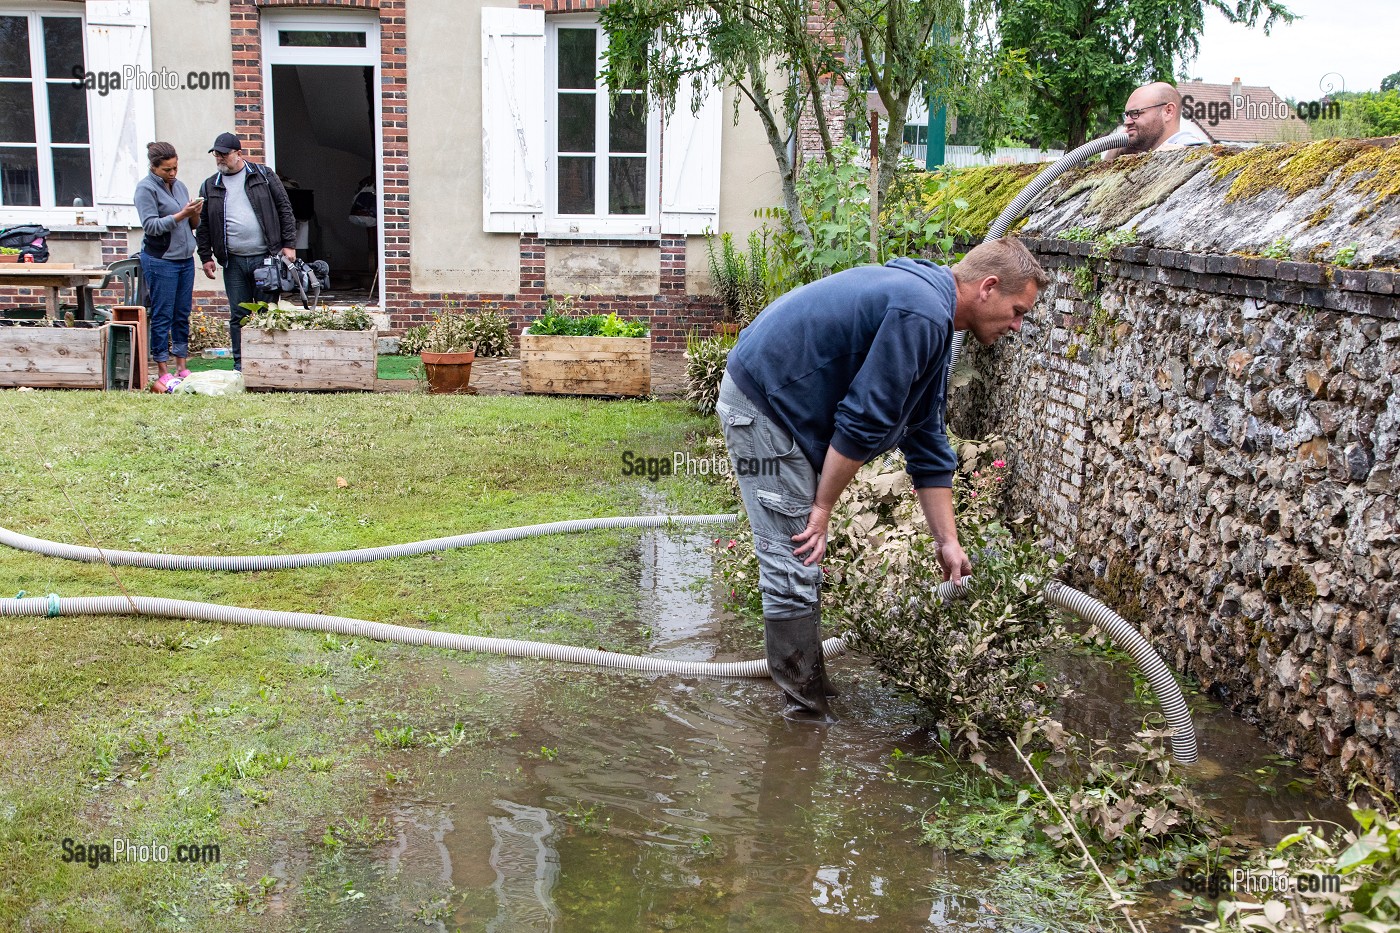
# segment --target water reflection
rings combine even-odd
[[[503,742],[443,759],[414,786],[424,797],[394,819],[401,831],[386,853],[386,866],[401,877],[447,873],[464,899],[447,928],[486,931],[589,930],[787,931],[884,930],[1054,930],[1060,917],[1009,917],[985,896],[1001,867],[916,845],[921,814],[938,799],[937,788],[888,780],[890,770],[923,778],[920,767],[890,760],[896,748],[915,754],[931,751],[928,736],[914,724],[914,710],[855,661],[841,661],[834,674],[844,694],[832,704],[841,721],[828,727],[792,724],[778,716],[781,703],[771,683],[633,674],[497,659],[443,664],[463,673],[462,690],[484,690],[510,711]],[[639,647],[679,658],[733,660],[756,656],[762,633],[720,611],[708,588],[693,583],[706,566],[703,534],[679,540],[657,533],[640,544],[640,582],[650,597],[635,634]],[[1268,750],[1245,724],[1220,713],[1198,719],[1204,754],[1217,760],[1217,775],[1202,782],[1244,832],[1277,832],[1272,820],[1300,816],[1313,803],[1288,791],[1266,799],[1233,776],[1248,762],[1261,762]],[[1132,688],[1123,671],[1075,658],[1065,664],[1081,691],[1066,709],[1067,721],[1088,734],[1123,742],[1150,708],[1123,705]]]

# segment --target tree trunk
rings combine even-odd
[[[778,164],[783,192],[784,207],[789,215],[789,223],[802,239],[809,251],[815,247],[814,237],[803,215],[796,187],[796,163],[790,156],[776,118],[768,101],[766,82],[761,62],[750,62],[748,68],[753,90],[740,83],[738,87],[751,101],[762,122],[767,140]]]

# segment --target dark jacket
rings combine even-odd
[[[903,452],[915,487],[950,486],[958,462],[946,436],[945,409],[956,291],[952,273],[925,260],[895,259],[883,266],[865,266],[842,272],[791,291],[770,305],[741,334],[728,358],[727,371],[745,395],[790,433],[815,470],[821,471],[828,447],[863,463],[896,446]]]
[[[294,248],[296,243],[297,226],[285,188],[275,172],[261,165],[246,161],[245,171],[249,173],[245,183],[247,195],[257,217],[270,253],[289,247]],[[198,254],[202,264],[216,258],[220,265],[227,265],[224,207],[225,187],[222,173],[217,172],[201,184],[200,195],[206,199],[203,205],[200,224],[196,232]]]

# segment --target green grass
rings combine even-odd
[[[420,365],[418,357],[393,355],[382,355],[377,358],[377,378],[382,379],[415,379],[415,371]],[[232,371],[233,363],[232,359],[205,359],[196,356],[189,359],[188,367],[192,372],[215,371]]]
[[[442,689],[441,665],[471,666],[472,658],[315,634],[138,617],[0,618],[0,735],[0,929],[64,930],[199,929],[286,929],[318,916],[334,928],[342,921],[346,820],[369,812],[373,793],[412,772],[413,755],[486,755],[492,724],[490,695]],[[0,511],[5,527],[41,538],[116,548],[191,553],[286,553],[372,546],[571,517],[731,509],[722,488],[674,476],[655,485],[620,474],[624,449],[655,457],[694,447],[713,425],[677,403],[355,394],[170,398],[146,393],[0,392]],[[638,533],[612,531],[529,540],[367,564],[246,575],[117,568],[122,587],[131,593],[348,616],[470,633],[625,648],[639,597],[633,570]],[[0,548],[0,594],[112,595],[121,591],[108,569]],[[115,836],[142,841],[216,843],[223,853],[220,865],[104,865],[96,870],[60,861],[62,839],[101,843]]]

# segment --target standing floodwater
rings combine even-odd
[[[882,686],[869,667],[849,658],[835,663],[837,724],[825,727],[789,723],[779,715],[782,701],[771,683],[612,672],[541,662],[480,658],[433,670],[449,691],[484,691],[506,718],[492,729],[496,738],[464,755],[429,758],[411,792],[386,795],[392,837],[378,864],[400,896],[403,915],[366,917],[363,929],[424,928],[410,917],[417,892],[449,882],[457,892],[439,928],[493,931],[802,930],[1052,930],[1058,917],[1020,915],[1017,904],[988,899],[1003,866],[918,845],[920,817],[938,800],[938,787],[890,779],[925,776],[919,765],[890,758],[895,749],[922,755],[932,749],[912,706]],[[728,661],[761,656],[761,630],[718,609],[710,585],[696,581],[709,567],[704,535],[641,537],[638,582],[647,596],[636,630],[636,649],[679,659]],[[1233,775],[1262,765],[1268,751],[1245,724],[1218,712],[1197,719],[1207,771],[1214,759],[1216,776],[1198,786],[1210,793],[1233,790],[1219,806],[1241,831],[1277,836],[1269,821],[1304,816],[1305,799],[1268,796]],[[1082,691],[1065,718],[1091,735],[1128,735],[1147,708],[1129,705],[1126,677],[1101,662],[1070,658]]]

